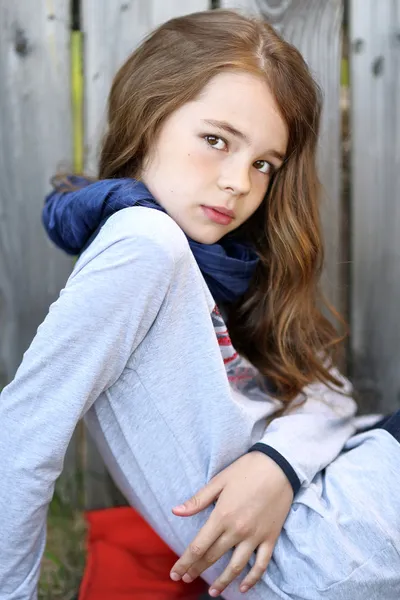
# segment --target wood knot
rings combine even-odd
[[[27,37],[24,30],[18,27],[15,32],[14,43],[15,50],[18,55],[22,57],[26,57],[30,52],[30,48]]]
[[[379,56],[373,61],[372,66],[372,72],[375,77],[381,76],[383,72],[384,68],[384,58],[383,56]]]
[[[355,39],[352,45],[353,47],[354,52],[358,54],[362,52],[364,49],[365,43],[363,39],[359,38],[357,39]]]

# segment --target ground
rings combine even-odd
[[[39,587],[39,600],[72,600],[76,598],[84,566],[85,556],[85,525],[82,512],[71,508],[68,504],[62,502],[56,493],[49,510],[48,523],[48,531],[46,549],[42,565],[42,570]]]

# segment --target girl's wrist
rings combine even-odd
[[[278,465],[285,475],[292,489],[293,493],[293,497],[295,497],[301,487],[301,483],[295,471],[289,462],[276,450],[272,447],[268,445],[261,442],[258,442],[251,447],[248,452],[250,453],[254,452],[261,453],[265,455],[271,459]]]

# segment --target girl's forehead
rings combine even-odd
[[[250,121],[260,122],[260,115],[267,116],[273,116],[276,118],[281,118],[278,104],[267,83],[255,75],[243,73],[222,73],[215,76],[205,87],[195,102],[199,111],[204,107],[212,106],[217,108],[221,115],[231,113],[232,117],[236,115],[241,118],[246,118]]]
[[[208,83],[195,101],[183,106],[182,111],[187,116],[188,122],[193,117],[207,125],[223,129],[246,144],[257,148],[269,145],[272,138],[276,140],[277,147],[273,148],[279,153],[285,154],[288,136],[287,125],[281,114],[277,103],[266,82],[253,74],[228,72],[218,74]]]

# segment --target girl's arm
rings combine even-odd
[[[307,486],[317,473],[334,460],[356,429],[353,418],[357,407],[350,395],[352,385],[334,368],[332,373],[345,384],[342,390],[329,389],[325,384],[317,383],[307,386],[287,413],[273,420],[267,428],[261,440],[250,449],[256,451],[241,457],[217,475],[182,506],[173,508],[177,516],[193,516],[215,502],[215,507],[207,522],[173,567],[172,572],[189,583],[231,549],[235,548],[231,562],[212,585],[218,596],[238,576],[255,552],[255,560],[250,571],[241,584],[242,591],[254,586],[262,576],[269,563],[275,544],[291,506],[294,496],[302,485]],[[299,405],[305,395],[306,401]]]
[[[352,385],[336,368],[332,368],[331,373],[345,385],[342,389],[332,385],[332,389],[323,383],[313,383],[306,387],[292,406],[286,413],[272,421],[267,428],[261,440],[250,449],[263,452],[274,459],[285,472],[292,486],[295,495],[302,485],[309,485],[313,478],[339,455],[348,439],[355,433],[356,427],[354,419],[357,409],[356,401],[351,397]],[[299,403],[305,399],[304,404]]]
[[[2,391],[0,403],[0,600],[35,600],[41,558],[44,551],[47,508],[53,494],[54,484],[63,467],[64,456],[76,424],[97,398],[119,378],[130,357],[153,323],[167,294],[175,264],[169,245],[149,237],[141,231],[140,208],[126,208],[111,218],[93,243],[80,259],[57,301],[50,306],[49,312],[26,353],[13,381]],[[170,234],[166,220],[163,229],[167,238]]]

